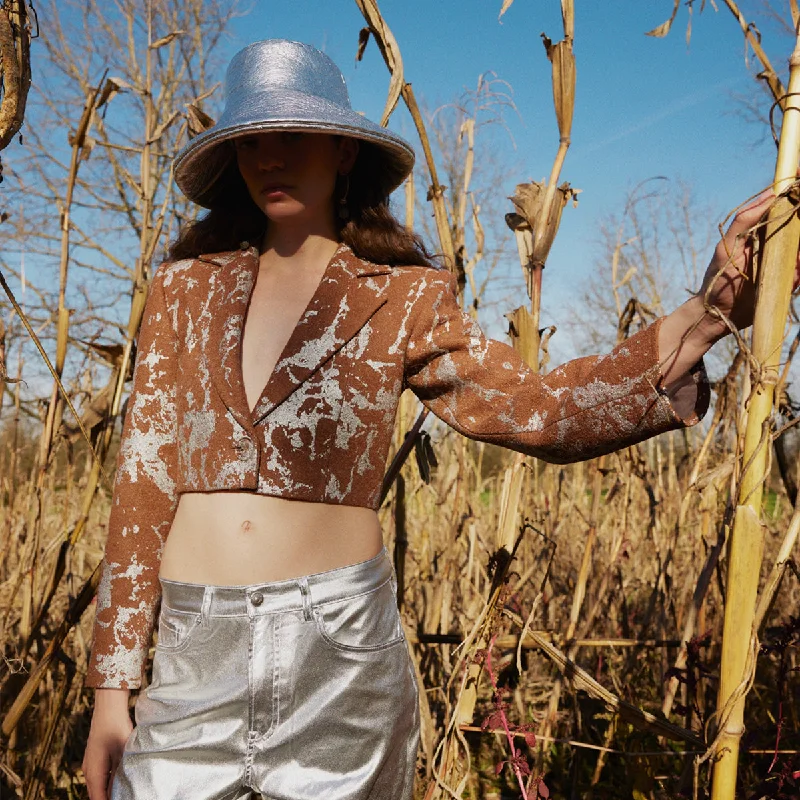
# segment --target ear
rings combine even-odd
[[[350,173],[356,161],[359,151],[359,143],[357,139],[343,135],[339,141],[339,150],[340,158],[338,170],[339,174],[346,175]]]

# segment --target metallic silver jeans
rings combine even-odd
[[[376,557],[360,564],[292,580],[241,587],[210,586],[162,580],[163,594],[152,680],[135,705],[136,726],[127,743],[112,787],[112,800],[238,800],[259,792],[265,800],[411,800],[419,727],[417,686],[396,606],[394,572],[386,550]]]

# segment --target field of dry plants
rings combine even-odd
[[[418,763],[418,798],[595,798],[605,800],[708,797],[714,770],[714,800],[734,800],[733,787],[723,773],[738,774],[737,798],[800,798],[800,574],[795,563],[800,522],[795,414],[787,379],[797,343],[797,320],[792,310],[786,326],[781,318],[775,365],[747,337],[731,348],[704,424],[593,461],[569,466],[550,465],[460,438],[421,411],[412,395],[402,400],[380,516],[399,577],[399,599],[421,691],[422,739]],[[216,46],[239,5],[231,0],[37,0],[35,5],[3,0],[0,27],[5,99],[17,95],[17,107],[0,109],[2,126],[26,114],[24,162],[6,170],[0,201],[0,524],[0,798],[87,798],[80,766],[91,714],[92,692],[83,688],[118,438],[148,281],[166,242],[189,211],[171,187],[170,161],[183,140],[211,123],[204,111],[222,68]],[[404,78],[401,50],[375,0],[355,0],[365,20],[357,46],[379,47],[392,77],[383,124],[400,101],[408,107],[420,134],[420,170],[406,188],[406,220],[433,205],[431,241],[457,276],[467,309],[481,299],[492,258],[486,247],[487,226],[472,187],[481,114],[505,98],[492,82],[482,82],[450,128],[433,127]],[[513,343],[534,368],[547,370],[547,331],[539,330],[543,267],[572,189],[559,180],[569,147],[575,80],[573,1],[561,0],[563,31],[544,43],[553,71],[555,110],[560,136],[548,181],[520,185],[507,212],[531,302],[508,313]],[[611,339],[621,339],[651,321],[651,298],[638,297],[629,267],[647,272],[635,248],[622,249],[628,216],[609,252],[607,293]],[[800,90],[784,86],[735,3],[723,2],[739,21],[779,108],[786,112]],[[24,108],[28,28],[40,79]],[[768,406],[753,442],[751,430],[761,384],[769,386]],[[750,549],[732,567],[733,534]],[[39,282],[25,278],[25,262],[38,265]],[[744,577],[752,580],[751,594],[735,599]],[[785,12],[791,25],[800,15],[794,1]],[[667,36],[673,18],[653,34]],[[744,707],[744,736],[735,723]]]

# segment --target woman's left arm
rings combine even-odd
[[[753,311],[752,239],[745,236],[768,209],[773,194],[768,193],[740,212],[717,248],[699,293],[680,308],[624,341],[606,355],[577,358],[543,376],[530,370],[509,345],[486,339],[477,325],[457,304],[455,279],[446,272],[428,273],[419,292],[407,347],[405,383],[432,412],[467,437],[494,443],[550,461],[563,462],[586,459],[639,442],[656,434],[698,422],[708,408],[709,390],[701,359],[706,350],[729,330],[723,315],[737,328],[751,324]]]
[[[475,321],[459,307],[455,277],[444,271],[427,270],[422,286],[415,290],[417,298],[406,347],[405,382],[427,408],[460,433],[473,439],[494,443],[548,461],[560,463],[587,459],[629,446],[657,434],[699,421],[707,409],[709,393],[701,363],[688,372],[697,383],[694,406],[689,414],[679,416],[663,388],[657,336],[662,319],[616,346],[609,354],[574,359],[543,376],[529,368],[511,346],[485,337]]]

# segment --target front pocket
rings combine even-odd
[[[321,636],[329,644],[337,649],[361,652],[377,651],[393,646],[403,641],[403,633],[392,580],[387,580],[384,584],[373,590],[356,596],[320,604],[314,607],[314,616]]]
[[[189,644],[193,633],[199,626],[202,618],[200,614],[180,611],[162,605],[158,627],[157,649],[172,652],[183,650]]]

